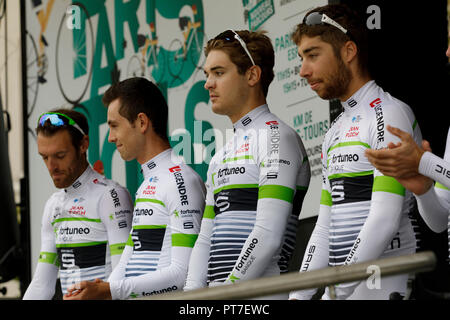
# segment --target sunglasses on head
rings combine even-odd
[[[310,26],[319,25],[323,25],[327,24],[335,27],[342,31],[346,35],[350,36],[347,30],[338,23],[329,17],[325,14],[318,12],[313,12],[308,15],[305,16],[303,20],[303,24]]]
[[[43,127],[46,123],[50,122],[51,125],[57,127],[68,126],[68,125],[73,127],[80,131],[83,135],[87,135],[85,133],[77,123],[72,119],[68,116],[64,114],[55,112],[48,112],[40,115],[38,122],[38,127]]]
[[[238,34],[234,30],[230,29],[223,32],[217,36],[216,35],[215,40],[219,40],[232,41],[237,40],[240,44],[244,50],[251,61],[253,66],[255,66],[256,65],[246,45],[246,44]]]

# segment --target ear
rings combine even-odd
[[[252,87],[259,83],[260,83],[262,70],[261,69],[258,65],[256,65],[249,68],[246,73],[248,84]]]
[[[348,64],[354,60],[356,60],[358,49],[356,45],[353,41],[347,41],[344,45],[341,50],[341,56],[343,61]]]
[[[87,152],[89,145],[89,137],[88,135],[84,135],[82,139],[80,145],[80,151],[82,154]]]
[[[141,112],[137,116],[137,120],[136,118],[135,124],[139,129],[142,132],[140,133],[145,133],[148,129],[152,127],[150,119],[148,118],[146,114]]]

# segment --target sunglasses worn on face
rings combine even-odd
[[[347,30],[338,23],[326,15],[319,12],[314,12],[304,17],[303,22],[303,24],[310,26],[318,25],[322,25],[326,24],[331,25],[337,28],[349,36]]]
[[[75,128],[80,131],[83,135],[87,135],[85,133],[77,123],[72,119],[68,116],[61,113],[51,112],[47,112],[49,113],[43,113],[39,118],[38,123],[38,127],[42,127],[45,123],[49,121],[51,125],[58,127],[66,126],[69,125]]]
[[[234,30],[230,29],[229,29],[215,37],[216,40],[221,40],[232,41],[237,40],[240,44],[244,50],[251,61],[253,66],[255,66],[256,65],[247,47],[245,42],[242,39]]]

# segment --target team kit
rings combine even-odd
[[[108,141],[114,143],[123,161],[138,160],[143,180],[133,198],[126,188],[94,170],[87,160],[89,126],[85,116],[73,110],[57,109],[41,114],[36,128],[38,149],[57,190],[46,202],[42,219],[40,256],[31,282],[23,299],[52,299],[58,288],[66,300],[97,299],[133,299],[173,292],[228,285],[289,272],[296,247],[300,213],[311,180],[311,172],[306,150],[298,133],[274,114],[277,106],[268,104],[266,98],[274,73],[274,49],[265,32],[237,31],[229,29],[206,42],[204,71],[212,112],[230,118],[234,133],[221,149],[216,151],[209,164],[205,181],[171,149],[167,135],[168,104],[157,86],[145,78],[130,78],[114,84],[105,92],[102,102],[107,111]],[[450,206],[448,153],[443,160],[426,150],[414,169],[418,173],[398,177],[386,174],[383,166],[376,166],[367,152],[401,151],[399,135],[391,132],[392,126],[420,146],[422,142],[422,133],[411,108],[382,89],[368,72],[368,62],[366,29],[353,11],[343,4],[315,8],[307,13],[292,35],[301,61],[300,77],[305,78],[314,92],[323,100],[340,99],[343,109],[328,129],[321,148],[322,179],[319,214],[296,272],[302,272],[415,253],[418,249],[417,235],[413,225],[412,213],[416,203],[420,213],[433,231],[442,232],[450,225],[448,215]],[[393,292],[406,296],[411,275],[401,274],[382,278],[378,288],[369,288],[364,280],[339,284],[320,293],[320,299],[387,300]],[[265,295],[263,299],[308,300],[319,293],[317,288]],[[416,187],[415,181],[420,181],[420,191]]]

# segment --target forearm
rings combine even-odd
[[[262,276],[265,271],[278,250],[280,249],[287,222],[288,217],[292,209],[292,204],[284,201],[270,198],[271,199],[260,199],[258,202],[258,210],[255,225],[252,231],[249,235],[243,247],[229,278],[224,283],[231,283],[237,280],[245,280],[254,279]]]
[[[419,212],[422,217],[428,226],[435,232],[439,233],[447,229],[448,222],[450,209],[446,205],[447,202],[442,200],[436,193],[436,189],[432,186],[425,194],[418,196],[417,194],[416,196]],[[450,192],[447,190],[444,194],[450,195]]]
[[[58,271],[58,267],[53,264],[38,262],[35,273],[33,278],[24,295],[23,300],[51,300],[55,292],[55,286],[57,278]]]
[[[420,161],[419,168],[419,173],[426,176],[443,185],[448,188],[450,188],[450,163],[439,157],[435,155],[430,152],[425,152],[422,156]]]
[[[204,287],[206,287],[207,281],[208,263],[210,248],[212,231],[214,223],[214,215],[213,206],[207,206],[203,219],[199,235],[191,254],[186,282],[184,289],[186,291],[192,290]]]
[[[386,249],[398,230],[400,225],[403,200],[403,196],[386,192],[373,192],[372,197],[371,206],[369,215],[346,259],[345,264],[350,264],[363,262],[376,259],[380,257]],[[352,294],[360,281],[343,284],[336,287],[336,295],[338,299],[345,299]]]
[[[303,258],[300,270],[300,272],[305,272],[324,268],[328,266],[329,258],[329,223],[330,207],[326,205],[321,205],[318,220],[307,245]],[[317,290],[317,287],[312,289],[300,290],[291,292],[288,299],[305,300],[310,300]]]

